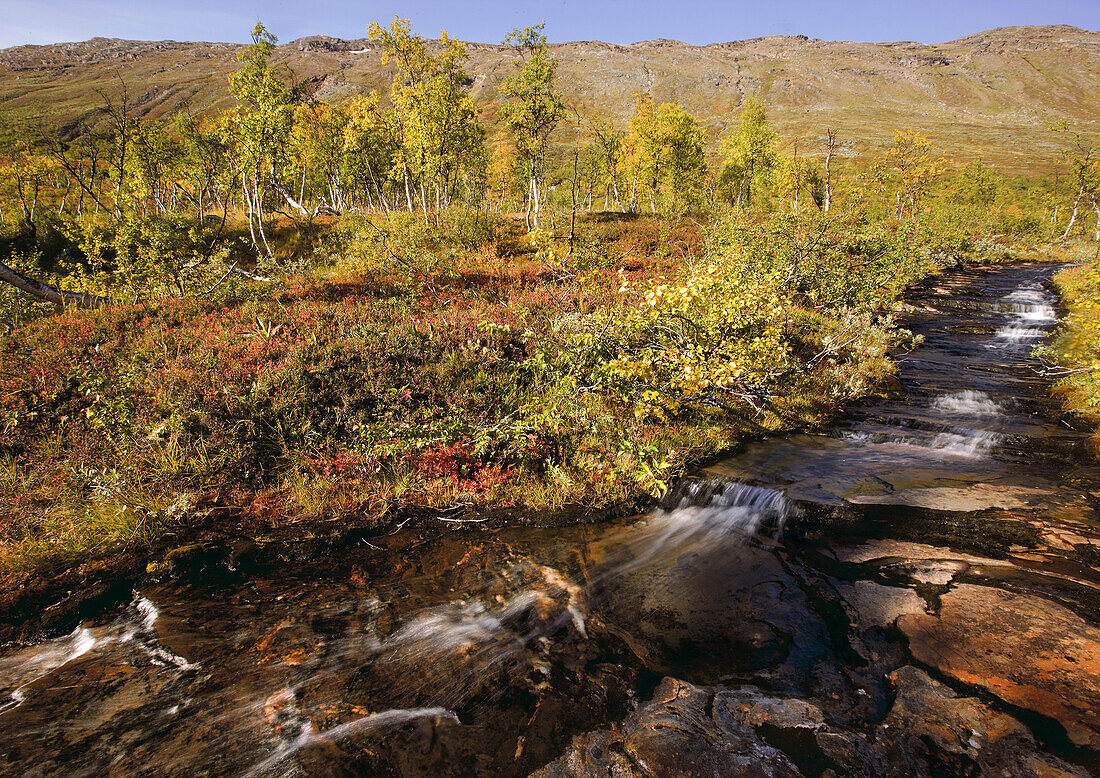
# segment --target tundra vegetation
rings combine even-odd
[[[875,391],[894,370],[890,355],[911,337],[894,321],[906,286],[947,266],[1025,256],[1087,258],[1063,277],[1074,325],[1046,354],[1065,371],[1074,405],[1097,411],[1100,156],[1095,140],[1061,128],[1066,170],[1057,178],[1008,177],[976,160],[943,160],[931,138],[901,127],[887,148],[865,147],[823,125],[817,137],[781,138],[768,125],[766,105],[748,99],[723,137],[709,137],[682,107],[641,94],[626,126],[570,111],[555,88],[555,66],[540,25],[511,33],[517,61],[495,108],[472,103],[463,44],[446,36],[427,42],[397,19],[368,31],[394,73],[391,90],[333,104],[305,99],[293,76],[270,63],[275,38],[259,24],[228,86],[237,104],[222,114],[147,120],[134,113],[125,83],[105,84],[101,118],[68,135],[24,136],[0,156],[0,575],[10,590],[30,576],[125,552],[147,554],[200,533],[297,536],[390,527],[416,516],[454,520],[492,513],[523,518],[576,506],[599,508],[660,492],[684,469],[763,433],[823,424],[847,401]],[[555,129],[573,123],[579,143],[556,142]]]

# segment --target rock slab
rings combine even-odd
[[[1100,751],[1100,629],[1057,603],[1035,596],[968,584],[961,585],[942,597],[939,615],[907,614],[900,618],[897,625],[908,638],[914,658],[958,681],[986,689],[1005,702],[1052,718],[1063,726],[1070,741],[1076,746]]]

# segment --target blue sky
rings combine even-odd
[[[251,0],[0,0],[0,46],[82,40],[97,36],[142,39],[243,41],[259,19],[284,42],[315,33],[345,38],[363,37],[369,21],[388,21],[396,14],[411,20],[415,32],[432,38],[442,29],[464,40],[499,42],[511,28],[546,20],[548,37],[553,41],[595,39],[623,43],[660,37],[700,44],[778,34],[799,34],[833,40],[941,42],[997,26],[1066,23],[1092,30],[1100,29],[1100,0],[725,0],[546,0],[540,3],[500,0],[411,0],[404,2],[341,0],[263,2]]]

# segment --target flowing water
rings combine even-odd
[[[1056,321],[1053,296],[1044,287],[1050,267],[1019,266],[948,277],[915,296],[911,325],[925,343],[902,358],[898,396],[851,409],[832,433],[765,440],[683,485],[651,513],[595,525],[399,533],[314,558],[267,554],[246,565],[213,564],[166,582],[147,581],[126,605],[82,623],[71,633],[0,653],[0,771],[13,775],[524,775],[549,765],[547,774],[589,774],[618,752],[586,745],[620,736],[626,774],[660,775],[659,727],[628,732],[640,714],[664,701],[670,680],[709,690],[708,721],[719,721],[719,702],[740,694],[741,711],[799,703],[801,723],[716,736],[700,723],[686,745],[672,746],[683,774],[798,775],[844,774],[847,757],[790,736],[804,731],[868,742],[867,775],[891,770],[873,751],[899,747],[884,728],[899,715],[897,670],[913,662],[895,623],[899,614],[935,612],[937,598],[962,572],[1036,590],[1086,617],[1100,578],[1073,553],[1083,544],[1099,547],[1089,493],[1064,475],[1083,437],[1042,413],[1045,390],[1029,351]],[[1093,752],[1039,728],[1012,751],[1077,774]],[[728,751],[720,769],[693,768],[703,741]],[[918,546],[938,553],[909,559]]]

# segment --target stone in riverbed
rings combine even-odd
[[[966,572],[970,566],[966,561],[943,559],[941,560],[908,560],[882,565],[882,570],[899,574],[920,583],[929,584],[937,586],[947,586],[958,576]]]
[[[921,778],[937,775],[1043,776],[1047,778],[1058,776],[1087,776],[1088,772],[1038,752],[1031,732],[1018,720],[992,709],[976,698],[961,696],[915,667],[906,665],[890,675],[898,696],[891,712],[878,728],[875,739],[877,746],[889,754],[887,775]]]
[[[740,720],[740,710],[724,710],[715,700],[713,714],[708,710],[714,697],[710,691],[667,676],[656,688],[653,699],[631,714],[612,730],[600,730],[576,737],[570,750],[566,754],[535,773],[538,778],[560,778],[591,775],[628,776],[658,775],[673,778],[692,776],[743,776],[747,778],[796,778],[802,774],[786,755],[760,740],[752,728]]]
[[[955,486],[935,486],[904,488],[897,488],[890,492],[881,494],[859,494],[850,492],[841,494],[848,502],[864,505],[902,505],[926,508],[932,510],[959,512],[971,512],[997,508],[1018,510],[1032,507],[1051,497],[1053,489],[991,483],[974,483]]]
[[[994,710],[976,698],[961,696],[914,667],[906,666],[890,675],[898,696],[889,716],[870,734],[834,725],[814,702],[772,695],[754,686],[711,690],[668,677],[662,680],[651,699],[613,727],[576,736],[568,752],[533,774],[537,778],[578,778],[596,775],[629,778],[696,776],[743,778],[792,778],[802,776],[861,778],[931,778],[943,775],[1024,776],[1048,778],[1087,778],[1087,771],[1040,751],[1029,729],[1016,719]]]
[[[825,724],[825,718],[821,710],[811,703],[799,699],[770,697],[753,687],[742,687],[737,689],[719,691],[715,696],[713,707],[713,717],[725,731],[738,731],[745,725],[754,728],[767,725],[782,729],[819,728]]]
[[[843,562],[854,563],[863,563],[879,560],[889,560],[910,563],[918,561],[938,561],[965,562],[969,564],[1002,565],[1010,566],[1010,563],[987,557],[960,552],[939,546],[893,539],[873,539],[853,547],[841,547],[836,550],[836,557]]]
[[[909,640],[911,653],[918,660],[963,683],[981,687],[1010,704],[1042,714],[1061,723],[1073,745],[1100,751],[1100,629],[1065,608],[1044,598],[973,585],[961,585],[943,596],[939,615],[909,614],[899,619],[898,626]]]
[[[838,587],[838,591],[854,611],[852,621],[854,625],[865,629],[892,626],[901,615],[925,613],[925,601],[911,589],[885,586],[868,581],[857,581],[851,584],[845,584]]]

